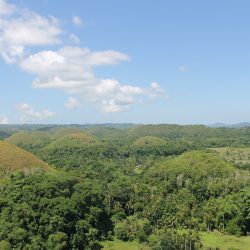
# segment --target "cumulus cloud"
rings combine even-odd
[[[9,124],[9,118],[8,117],[4,115],[0,115],[0,124]]]
[[[9,15],[15,12],[16,11],[16,7],[14,5],[6,3],[5,0],[0,0],[0,16]]]
[[[67,101],[64,105],[66,108],[71,109],[77,108],[81,107],[81,105],[79,101],[75,98],[71,97],[69,97]]]
[[[82,21],[80,17],[78,16],[73,16],[72,18],[72,22],[75,26],[79,26],[82,25]]]
[[[25,54],[26,49],[32,46],[51,45],[60,43],[60,37],[61,31],[58,20],[53,17],[43,17],[34,12],[32,12],[26,9],[18,9],[13,5],[7,4],[4,0],[0,0],[0,56],[2,56],[7,63],[11,63],[15,62]]]
[[[126,54],[111,50],[103,51],[92,51],[88,48],[72,47],[66,46],[56,51],[44,51],[31,55],[27,58],[21,61],[20,66],[23,70],[37,75],[37,77],[33,82],[33,88],[49,88],[60,89],[70,94],[74,94],[82,96],[84,99],[97,105],[98,109],[105,113],[117,112],[129,109],[132,104],[136,102],[135,96],[146,96],[152,98],[164,95],[164,92],[157,83],[152,83],[150,87],[146,89],[141,87],[121,84],[120,82],[115,79],[100,79],[95,76],[94,72],[94,68],[100,66],[117,64],[120,62],[129,60],[129,58]]]
[[[43,121],[48,119],[49,118],[53,117],[55,114],[54,112],[47,110],[43,110],[39,112],[34,110],[34,109],[30,104],[24,103],[20,103],[22,104],[17,104],[16,107],[17,110],[20,111],[21,115],[20,121],[23,122],[28,122]]]
[[[61,33],[67,34],[67,32],[62,32],[59,22],[55,17],[45,17],[26,9],[18,8],[14,5],[9,4],[4,0],[0,0],[0,56],[8,63],[16,63],[22,70],[37,76],[32,84],[33,88],[42,89],[56,89],[65,91],[70,97],[65,104],[65,108],[71,108],[78,107],[83,102],[92,102],[102,113],[110,113],[128,110],[135,103],[139,103],[143,100],[150,99],[165,95],[165,93],[158,83],[154,82],[147,88],[130,84],[123,84],[116,79],[110,78],[104,79],[96,76],[94,71],[96,67],[115,65],[121,62],[130,60],[129,56],[118,51],[113,50],[93,51],[85,47],[61,45]],[[34,120],[42,120],[54,116],[53,112],[46,110],[39,112],[35,111],[29,104],[18,104],[17,109],[21,112],[23,120],[33,119]],[[56,50],[45,49],[36,53],[32,52],[33,46],[48,46],[51,45],[59,45],[62,47]],[[72,18],[73,24],[77,26],[82,24],[82,21],[77,15]],[[79,38],[74,34],[68,34],[70,40],[75,43],[79,43]]]

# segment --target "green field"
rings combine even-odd
[[[107,241],[103,243],[104,248],[102,249],[107,250],[149,250],[152,249],[146,246],[141,245],[138,243],[134,241],[132,242],[126,242],[119,240],[116,240],[112,241]]]
[[[244,250],[249,250],[250,248],[250,237],[242,237],[244,236],[239,237],[228,235],[224,235],[220,233],[214,233],[202,233],[202,241],[204,249],[206,249],[209,247],[218,248],[221,250],[237,249]]]
[[[201,232],[201,237],[204,250],[210,248],[222,250],[236,249],[241,250],[249,250],[250,248],[250,237],[239,237],[228,235],[224,235],[218,232],[209,233],[203,232],[202,234]],[[102,249],[107,250],[150,250],[151,248],[140,244],[134,241],[132,242],[124,242],[119,240],[115,240],[113,241],[107,241],[103,243],[104,248]]]

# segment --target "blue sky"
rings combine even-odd
[[[207,1],[189,0],[171,1],[159,0],[155,1],[129,0],[124,1],[106,0],[76,0],[72,1],[46,0],[0,0],[0,87],[0,123],[97,123],[112,122],[202,124],[209,124],[217,122],[233,123],[250,121],[250,49],[250,30],[249,1],[213,0]]]

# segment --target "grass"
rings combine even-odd
[[[231,249],[238,250],[250,250],[250,237],[242,237],[244,236],[238,237],[229,235],[225,235],[221,233],[217,232],[212,232],[210,233],[206,232],[202,232],[201,234],[201,238],[203,246],[202,250],[208,249],[210,248],[214,250],[217,248],[217,250],[227,250]],[[125,242],[115,239],[117,240],[103,242],[104,250],[149,250],[152,248],[142,245],[135,241],[131,242]]]
[[[221,156],[226,160],[237,164],[239,163],[246,164],[250,164],[250,148],[242,148],[226,147],[222,147],[220,148],[215,148],[211,149],[214,150]]]
[[[104,248],[102,249],[105,250],[150,250],[151,248],[142,245],[135,241],[131,242],[126,242],[119,240],[115,240],[113,241],[107,241],[103,243]]]
[[[12,144],[2,141],[0,141],[0,178],[2,178],[14,171],[20,170],[27,171],[34,171],[37,169],[42,169],[46,171],[50,171],[51,169],[47,164],[38,158],[34,155]]]
[[[250,248],[250,237],[242,237],[244,236],[239,237],[228,235],[224,235],[218,232],[208,233],[204,233],[206,232],[202,233],[201,234],[202,241],[203,245],[203,248],[206,249],[210,247],[214,249],[217,248],[221,250],[237,249],[242,250],[249,250]]]
[[[32,132],[19,132],[14,134],[6,139],[5,141],[18,145],[19,144],[23,144],[27,145],[28,144],[33,145],[48,142],[50,141],[50,136],[47,132],[39,131],[36,131]]]

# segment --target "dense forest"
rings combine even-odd
[[[0,126],[0,186],[1,190],[0,203],[0,249],[96,249],[122,250],[121,245],[115,248],[115,244],[128,244],[128,249],[163,250],[172,249],[249,249],[240,240],[250,242],[250,127],[236,128],[211,128],[199,125],[185,126],[165,125],[107,124],[105,125],[70,125],[66,126],[36,125],[24,125]],[[241,243],[232,242],[227,246],[220,248],[215,241],[206,242],[205,238],[216,234],[225,237],[233,237]],[[137,248],[133,248],[132,244],[137,244]]]

